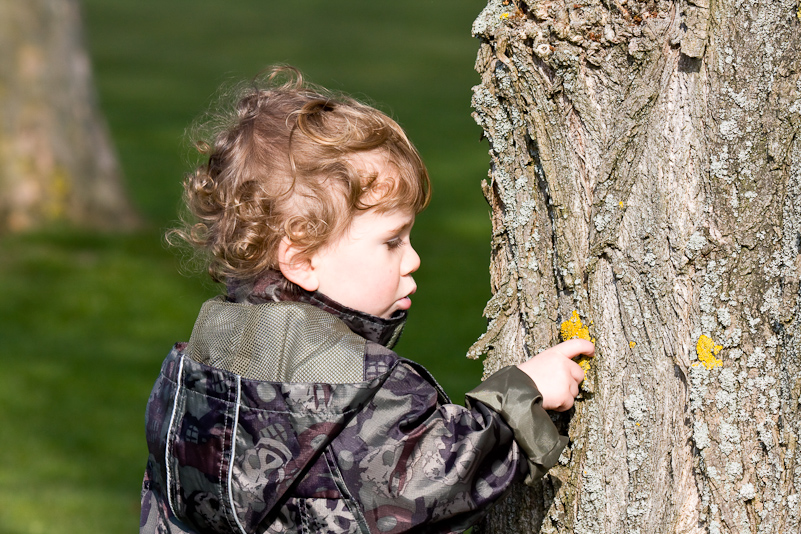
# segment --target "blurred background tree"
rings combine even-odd
[[[0,1],[0,106],[0,230],[16,231],[40,227],[54,221],[68,221],[73,224],[105,230],[131,228],[138,221],[125,195],[121,174],[104,120],[98,109],[89,58],[84,47],[82,24],[77,0]]]

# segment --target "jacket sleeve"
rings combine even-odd
[[[542,405],[542,397],[532,380],[516,366],[508,366],[493,374],[479,386],[466,394],[468,405],[480,402],[498,413],[514,434],[514,439],[523,451],[527,459],[529,472],[525,480],[526,484],[531,484],[543,476],[552,467],[556,464],[561,453],[568,441],[567,436],[560,436],[550,417]]]
[[[537,475],[542,475],[551,460],[555,462],[563,445],[552,422],[540,405],[535,407],[539,394],[531,381],[526,384],[512,371],[501,372],[498,378],[491,377],[486,385],[471,392],[473,400],[465,407],[448,403],[447,398],[425,372],[405,361],[396,364],[374,396],[332,443],[332,451],[338,467],[336,472],[360,506],[371,532],[425,526],[415,532],[451,532],[466,528],[486,512],[487,506],[502,496],[514,482],[523,479],[528,471],[528,450],[546,452],[536,457]],[[503,414],[526,429],[524,443],[518,444],[515,431],[504,419]],[[515,402],[527,403],[522,410],[512,406]]]

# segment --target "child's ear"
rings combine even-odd
[[[316,274],[312,266],[310,259],[302,257],[298,249],[288,238],[284,237],[279,244],[278,251],[278,259],[279,269],[286,279],[295,284],[308,291],[314,291],[318,289],[319,285]]]

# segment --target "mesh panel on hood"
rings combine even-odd
[[[277,302],[254,305],[228,302],[219,297],[205,302],[194,327],[186,352],[197,362],[233,372],[249,379],[288,382],[313,382],[346,383],[363,381],[363,360],[365,340],[353,332],[340,320],[333,315],[308,304],[284,302]]]

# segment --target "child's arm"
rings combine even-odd
[[[479,517],[488,504],[501,497],[512,483],[528,474],[526,481],[531,484],[557,462],[569,438],[560,435],[542,404],[543,396],[526,370],[530,370],[548,392],[550,406],[560,406],[567,403],[551,392],[567,391],[572,406],[571,384],[577,385],[583,376],[572,375],[572,357],[580,353],[594,353],[592,343],[571,341],[545,351],[520,367],[510,366],[495,373],[467,395],[467,407],[447,404],[427,372],[412,362],[401,361],[392,367],[368,404],[355,415],[355,419],[332,444],[333,457],[347,459],[339,467],[344,481],[351,484],[350,491],[359,496],[368,522],[391,514],[400,522],[438,523],[442,532],[463,530]],[[369,343],[368,348],[387,351]]]
[[[579,394],[579,384],[584,378],[584,370],[572,359],[580,355],[593,356],[595,351],[594,345],[589,341],[582,339],[572,339],[559,344],[544,351],[517,366],[533,380],[542,397],[542,407],[547,410],[564,411],[569,409],[573,406],[575,397]]]
[[[582,339],[573,339],[547,349],[522,364],[507,367],[490,376],[478,387],[466,394],[467,399],[481,402],[499,414],[513,432],[516,441],[527,457],[529,472],[525,482],[531,484],[555,464],[567,442],[567,437],[561,436],[545,410],[550,409],[563,411],[571,408],[578,393],[578,384],[584,379],[584,371],[572,359],[581,354],[592,356],[595,352],[593,343]]]

